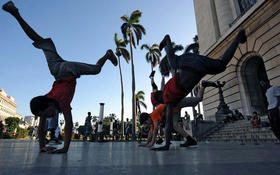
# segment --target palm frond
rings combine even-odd
[[[146,31],[144,27],[140,24],[133,24],[133,27],[139,29],[141,32],[142,33],[145,35],[146,33]]]
[[[129,19],[128,21],[128,17],[129,16],[125,15],[120,18],[126,23],[128,23]]]
[[[134,36],[132,33],[130,39],[132,44],[135,49],[136,49],[136,46]]]
[[[136,28],[133,28],[133,30],[136,36],[137,44],[138,45],[140,40],[142,39],[142,35],[141,31]]]
[[[183,50],[183,46],[181,45],[175,45],[173,48],[174,52],[181,51]]]
[[[141,50],[145,49],[144,48],[148,50],[150,49],[148,48],[150,48],[148,44],[144,44],[141,46]]]
[[[149,62],[147,63],[151,62],[150,56],[149,52],[147,52],[145,57],[147,62]]]
[[[193,43],[191,44],[185,49],[184,53],[190,53],[192,50],[193,54],[195,50],[199,50],[199,44],[197,43]]]
[[[128,63],[130,59],[130,55],[127,49],[123,48],[118,49],[120,50],[121,54],[124,58],[127,63]]]
[[[116,32],[114,35],[114,40],[117,47],[118,47],[118,34]]]
[[[129,22],[130,24],[139,23],[140,18],[139,20],[140,16],[141,18],[142,12],[139,10],[135,10],[137,11],[132,12],[131,17],[130,15]]]
[[[127,23],[123,23],[121,27],[121,31],[123,35],[125,41],[127,41],[128,30],[129,24]]]
[[[139,101],[139,104],[145,108],[146,109],[147,109],[147,105],[142,101]]]

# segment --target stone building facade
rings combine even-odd
[[[235,53],[234,57],[228,65],[226,71],[217,75],[207,75],[204,79],[211,81],[225,81],[224,92],[225,101],[232,110],[238,109],[246,115],[250,115],[254,110],[262,115],[266,115],[266,98],[259,84],[259,80],[270,80],[271,84],[280,86],[280,0],[194,0],[195,11],[200,49],[200,54],[208,56],[217,59],[222,55],[240,29],[245,29],[248,37],[247,43],[241,44]],[[218,89],[214,88],[207,88],[205,94],[203,102],[204,115],[207,120],[215,120],[215,115],[219,101]]]
[[[21,117],[20,115],[16,113],[17,105],[15,102],[15,99],[12,97],[7,95],[5,91],[1,88],[0,91],[0,120],[5,121],[5,118],[10,117],[16,117],[21,119]]]

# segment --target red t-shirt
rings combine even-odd
[[[155,92],[152,92],[151,95],[151,101],[154,107],[155,106],[156,106],[160,104],[155,98]]]
[[[176,73],[166,84],[164,87],[163,94],[163,100],[166,105],[166,103],[170,103],[177,104],[178,103],[187,95],[185,91],[182,90],[178,84],[178,73]]]
[[[72,108],[71,108],[70,104],[73,98],[75,90],[76,84],[76,78],[72,76],[59,80],[55,81],[53,84],[51,91],[47,94],[45,96],[54,100],[57,102],[60,108],[61,112],[63,112],[63,114],[65,114],[70,111],[71,111]]]

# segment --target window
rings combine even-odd
[[[229,24],[229,28],[230,27],[236,23],[255,3],[256,5],[257,0],[234,0],[234,4],[236,9],[237,17],[233,22]]]
[[[238,0],[239,8],[240,6],[240,11],[242,15],[248,11],[256,2],[256,0]]]

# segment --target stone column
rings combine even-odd
[[[229,24],[233,22],[232,8],[231,7],[230,1],[226,0],[215,0],[215,3],[217,15],[219,26],[220,32],[222,36],[229,28]]]
[[[103,141],[103,131],[102,133],[103,129],[103,123],[104,109],[104,105],[105,105],[104,103],[100,103],[100,108],[99,119],[97,133],[98,137],[98,141]]]

